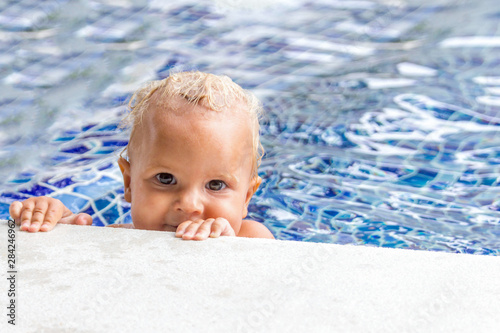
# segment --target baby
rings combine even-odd
[[[132,126],[129,143],[120,156],[118,163],[124,179],[124,199],[131,203],[131,214],[134,228],[150,230],[175,231],[177,237],[192,240],[201,240],[211,237],[228,236],[273,238],[271,232],[261,223],[244,219],[247,215],[249,201],[261,183],[257,171],[263,152],[259,137],[259,115],[262,107],[256,97],[226,77],[198,72],[180,72],[160,81],[153,81],[136,92],[129,103],[130,113],[126,119]],[[92,225],[92,217],[86,213],[74,214],[58,200],[48,197],[34,197],[21,202],[17,201],[10,204],[10,216],[20,225],[20,229],[32,232],[52,230],[57,223]],[[133,227],[129,225],[112,225],[126,227]]]

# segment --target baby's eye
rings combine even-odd
[[[224,181],[218,180],[211,180],[207,185],[206,187],[211,190],[214,191],[219,191],[223,189],[227,186]]]
[[[157,180],[161,183],[167,185],[172,185],[176,184],[176,181],[173,175],[169,173],[160,173],[156,175]]]

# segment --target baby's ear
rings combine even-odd
[[[127,160],[122,157],[121,156],[118,160],[118,162],[119,166],[122,173],[124,184],[124,197],[127,202],[131,202],[132,198],[131,197],[131,192],[130,185],[131,181],[130,170],[130,164]]]
[[[248,205],[252,197],[262,182],[262,178],[258,176],[255,176],[250,183],[250,185],[248,189],[246,197],[244,210],[243,214],[243,218],[247,216],[248,212]]]
[[[252,195],[257,191],[262,182],[262,178],[258,176],[257,176],[252,180],[253,186],[253,191]]]

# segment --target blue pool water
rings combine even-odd
[[[73,1],[4,1],[0,3],[0,219],[8,218],[8,203],[35,195],[50,195],[60,199],[73,210],[92,214],[95,225],[130,222],[129,205],[123,201],[121,177],[116,163],[117,153],[127,142],[127,133],[117,128],[131,92],[145,81],[166,77],[171,70],[194,69],[228,75],[241,85],[254,91],[263,101],[267,113],[262,122],[262,140],[267,152],[259,172],[264,181],[251,203],[250,217],[267,225],[278,239],[496,255],[500,252],[500,10],[496,0],[464,1],[277,1],[265,8],[238,0],[200,1]]]

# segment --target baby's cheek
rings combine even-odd
[[[205,218],[212,217],[216,218],[218,217],[226,219],[228,221],[235,233],[238,233],[239,229],[241,228],[242,218],[240,203],[233,199],[229,200],[225,200],[224,202],[219,201],[209,206],[205,206]]]
[[[139,206],[135,205],[132,205],[132,210],[131,215],[133,224],[136,229],[152,230],[156,229],[155,228],[151,226],[151,219],[155,217],[153,216],[154,210],[150,210],[150,213],[148,214],[144,207]]]
[[[238,217],[233,217],[235,218],[228,219],[229,223],[236,234],[238,234],[241,227],[242,219]]]

